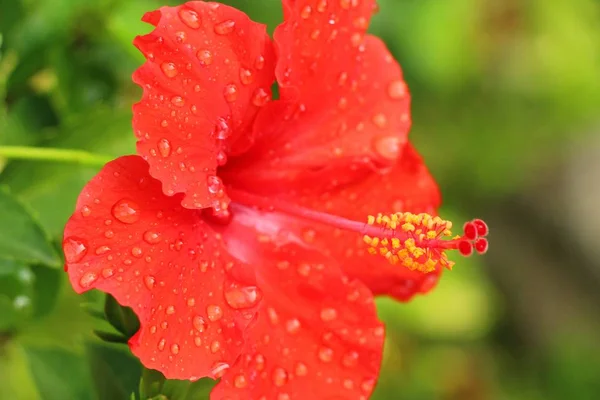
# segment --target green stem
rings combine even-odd
[[[64,149],[52,148],[44,148],[20,146],[0,146],[0,158],[28,160],[49,161],[68,163],[74,163],[88,166],[101,167],[115,157],[94,154],[81,150]]]

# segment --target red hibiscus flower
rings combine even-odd
[[[143,90],[142,100],[133,107],[138,156],[125,156],[111,162],[84,188],[65,230],[64,250],[69,277],[76,292],[95,288],[111,294],[122,304],[134,309],[142,326],[129,345],[145,366],[177,379],[222,378],[211,394],[213,399],[299,399],[322,398],[366,399],[372,392],[379,370],[385,330],[376,315],[372,294],[387,294],[403,300],[432,289],[443,267],[451,267],[444,250],[457,249],[464,255],[487,249],[486,225],[478,220],[466,224],[463,236],[446,241],[451,223],[432,216],[440,202],[438,188],[407,138],[409,126],[409,96],[399,67],[380,40],[365,33],[376,4],[373,0],[283,0],[285,22],[276,29],[272,43],[264,28],[236,9],[215,3],[193,2],[177,7],[164,7],[143,17],[156,29],[134,41],[148,60],[133,76]],[[280,98],[272,101],[270,88],[276,78]]]

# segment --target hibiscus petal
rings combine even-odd
[[[94,288],[112,294],[120,304],[131,307],[140,319],[141,328],[130,341],[130,347],[146,367],[159,370],[169,378],[194,379],[205,376],[212,376],[214,368],[222,363],[233,363],[243,346],[242,333],[254,314],[253,308],[235,309],[229,307],[223,295],[224,287],[231,284],[231,278],[226,270],[234,271],[236,264],[223,246],[221,239],[200,217],[199,211],[185,209],[179,204],[181,196],[167,197],[161,191],[160,182],[149,176],[147,163],[137,156],[126,156],[109,163],[84,188],[78,200],[75,212],[66,225],[63,245],[70,281],[76,291],[81,292]]]
[[[249,329],[245,351],[236,364],[226,371],[221,381],[211,394],[211,399],[330,399],[366,399],[372,391],[379,372],[385,328],[377,318],[372,295],[359,281],[349,281],[332,259],[302,245],[299,238],[285,228],[290,221],[288,217],[272,213],[264,213],[236,207],[234,211],[234,222],[224,233],[224,238],[233,253],[255,267],[258,285],[262,288],[264,295],[256,322]],[[276,239],[272,241],[265,240],[265,235]],[[242,236],[246,238],[240,246]]]
[[[133,80],[144,89],[142,100],[134,106],[133,127],[138,140],[137,151],[150,165],[150,174],[162,182],[164,194],[184,193],[183,206],[189,208],[220,207],[229,200],[222,189],[222,182],[216,175],[216,168],[226,163],[227,154],[243,152],[252,141],[249,128],[259,108],[271,98],[270,87],[274,79],[273,73],[274,53],[264,25],[253,22],[244,13],[229,6],[197,1],[174,7],[163,7],[146,15],[143,20],[157,26],[151,33],[136,38],[134,43],[147,58],[147,62],[134,73]]]
[[[436,216],[441,199],[438,187],[414,147],[409,143],[405,148],[401,158],[390,170],[380,174],[374,173],[352,185],[333,190],[318,197],[312,196],[304,196],[297,200],[307,207],[321,211],[335,214],[345,218],[360,221],[366,221],[368,215],[380,213],[389,214],[397,212],[428,213]],[[320,249],[338,261],[348,276],[359,279],[377,295],[384,294],[390,295],[402,301],[409,301],[416,293],[426,293],[434,287],[442,271],[441,267],[428,274],[412,271],[399,265],[392,265],[385,258],[369,254],[361,236],[355,233],[336,229],[326,225],[305,223],[300,228],[304,232],[303,237],[306,243]]]
[[[408,92],[399,67],[381,40],[365,34],[375,4],[373,0],[299,0],[284,2],[286,21],[276,29],[274,36],[278,51],[276,74],[280,89],[280,100],[267,105],[259,114],[254,129],[262,138],[245,161],[252,166],[253,180],[302,179],[305,175],[324,168],[336,168],[334,179],[347,181],[353,177],[348,172],[348,164],[384,167],[394,163],[406,142],[410,124]]]

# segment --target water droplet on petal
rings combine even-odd
[[[310,264],[305,263],[301,263],[298,267],[297,270],[298,274],[305,277],[309,275],[311,271],[311,267]]]
[[[79,281],[80,286],[83,288],[88,288],[98,279],[98,275],[96,273],[92,272],[87,272],[82,275],[82,276]]]
[[[200,347],[202,344],[202,338],[201,338],[197,336],[194,339],[194,344],[198,347]]]
[[[333,357],[333,351],[331,348],[325,347],[321,347],[318,351],[318,358],[323,362],[327,363],[332,361]]]
[[[171,347],[171,353],[175,355],[179,353],[180,348],[178,344],[173,344]]]
[[[192,321],[192,323],[194,327],[198,332],[203,333],[206,328],[206,323],[204,319],[200,316],[195,316]]]
[[[185,100],[180,96],[173,96],[171,99],[171,103],[176,106],[179,107],[183,107],[185,104]]]
[[[304,363],[300,362],[298,362],[295,367],[295,374],[298,376],[306,376],[308,372],[308,368],[307,367]]]
[[[224,91],[223,93],[226,101],[231,103],[232,102],[236,101],[238,96],[238,89],[236,85],[234,84],[229,84],[225,86]]]
[[[104,278],[108,278],[114,275],[114,270],[111,268],[104,268],[101,272],[101,273]]]
[[[214,32],[219,35],[226,35],[234,31],[235,27],[235,21],[231,20],[226,20],[215,25],[214,28]]]
[[[361,384],[361,388],[364,393],[367,394],[371,393],[373,390],[375,383],[376,382],[372,379],[367,379]]]
[[[159,232],[151,231],[146,231],[143,235],[143,237],[144,241],[151,245],[159,243],[162,240],[161,235]]]
[[[288,379],[288,374],[286,370],[280,367],[277,367],[273,369],[272,376],[272,381],[275,386],[279,387],[284,386]]]
[[[227,303],[232,309],[245,309],[253,307],[262,299],[262,294],[259,288],[255,286],[243,286],[236,283],[230,283],[224,290],[224,296]]]
[[[304,19],[308,19],[310,16],[312,12],[312,8],[308,5],[306,5],[301,11],[300,16]]]
[[[356,351],[351,351],[347,353],[342,357],[342,365],[348,368],[350,368],[354,367],[358,365],[358,361],[359,355]]]
[[[171,147],[170,141],[167,139],[163,138],[158,141],[157,146],[158,150],[162,157],[166,158],[170,155],[172,150]]]
[[[106,253],[110,251],[112,249],[108,246],[98,246],[100,247],[96,248],[95,253],[97,255],[101,255]]]
[[[196,55],[199,60],[203,65],[207,66],[212,64],[213,60],[213,56],[210,50],[202,49],[198,51]]]
[[[171,78],[175,77],[178,73],[178,71],[175,64],[171,62],[165,62],[161,64],[161,69],[166,76],[170,78]]]
[[[375,152],[382,157],[388,160],[392,161],[397,159],[399,155],[400,150],[400,146],[401,140],[396,136],[383,136],[374,138],[373,145]]]
[[[328,322],[336,319],[337,317],[337,312],[335,309],[331,308],[324,308],[323,310],[322,308],[320,315],[321,319],[325,322]]]
[[[146,287],[150,290],[154,287],[155,282],[155,278],[152,276],[146,276],[144,279],[144,283]]]
[[[167,315],[171,315],[175,313],[175,307],[171,305],[167,307],[165,312],[166,312]]]
[[[231,134],[231,129],[226,119],[219,117],[216,122],[214,132],[213,134],[217,140],[224,140],[228,138]]]
[[[70,236],[64,240],[63,245],[63,249],[67,263],[75,263],[81,261],[86,254],[88,250],[86,242],[82,239],[72,236]]]
[[[350,379],[344,379],[343,382],[343,387],[349,390],[352,390],[354,387],[354,382]]]
[[[179,12],[180,19],[181,19],[184,24],[193,29],[196,29],[200,27],[200,19],[198,15],[195,11],[185,8],[181,8]]]
[[[252,101],[255,106],[260,107],[264,106],[270,99],[270,94],[263,88],[257,88],[254,93]]]
[[[295,319],[291,319],[286,322],[286,331],[291,334],[293,334],[297,333],[300,329],[301,325],[299,320],[294,318]]]
[[[216,159],[218,165],[221,166],[225,165],[227,162],[227,154],[223,151],[221,150],[217,152]]]
[[[166,344],[166,340],[163,338],[158,342],[157,347],[159,351],[165,350],[164,349]]]
[[[391,82],[388,87],[388,96],[394,100],[398,100],[404,98],[407,94],[407,88],[405,82],[401,80],[396,80],[392,82]]]
[[[252,73],[253,72],[248,69],[244,68],[240,68],[240,80],[244,85],[248,85],[254,82],[254,77]]]
[[[373,122],[377,127],[382,129],[386,127],[387,125],[387,119],[385,115],[381,113],[379,113],[374,116],[373,117]]]
[[[213,175],[207,177],[207,188],[210,193],[215,194],[219,192],[223,187],[223,183],[221,179],[218,177]]]
[[[226,370],[230,368],[229,364],[228,364],[224,362],[217,362],[213,364],[211,368],[211,372],[214,378],[216,379],[222,377],[226,371]]]
[[[243,388],[247,386],[248,382],[246,378],[243,374],[238,374],[240,375],[236,375],[234,379],[234,386],[237,388]]]
[[[265,60],[264,56],[260,55],[259,55],[256,60],[255,62],[255,66],[257,70],[261,70],[263,69],[265,64]]]
[[[142,257],[143,253],[142,249],[139,247],[134,247],[131,249],[131,253],[134,257],[138,258]]]
[[[121,222],[127,224],[132,224],[138,221],[140,217],[140,208],[138,204],[131,200],[127,199],[122,199],[117,201],[112,208],[111,212],[114,217]]]
[[[83,217],[87,217],[91,215],[91,211],[90,207],[86,206],[83,206],[81,210],[81,214]]]
[[[220,350],[221,346],[220,342],[218,341],[213,341],[210,345],[210,350],[213,354],[218,352]]]
[[[322,13],[323,12],[326,10],[327,6],[327,0],[319,0],[318,4],[317,5],[317,11]]]
[[[217,305],[209,305],[206,310],[207,314],[209,320],[213,322],[217,321],[222,318],[223,314],[223,311],[221,307]]]

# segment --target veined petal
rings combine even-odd
[[[262,288],[264,295],[256,321],[248,330],[247,345],[238,362],[225,372],[223,378],[211,394],[211,399],[282,399],[366,399],[373,390],[380,368],[384,335],[384,328],[377,318],[372,295],[366,287],[357,281],[348,281],[334,260],[302,244],[300,238],[286,228],[290,222],[287,217],[273,213],[261,213],[253,210],[235,208],[233,222],[222,234],[231,252],[255,267],[258,285]]]
[[[254,315],[254,303],[243,309],[235,309],[229,306],[223,292],[238,281],[233,281],[233,272],[242,267],[228,254],[219,236],[200,217],[200,211],[184,209],[180,204],[181,196],[169,197],[162,193],[160,183],[148,174],[148,164],[138,156],[125,156],[109,163],[89,182],[80,195],[75,212],[66,225],[63,246],[68,274],[73,288],[79,293],[95,288],[113,295],[120,304],[131,307],[140,319],[141,328],[130,341],[131,348],[146,367],[159,370],[169,378],[192,379],[214,375],[213,370],[222,363],[234,363],[243,346],[243,331]]]
[[[143,19],[156,27],[151,33],[136,38],[134,43],[147,58],[147,62],[134,73],[133,79],[144,91],[141,101],[133,106],[133,128],[138,139],[137,151],[150,165],[150,174],[162,182],[163,192],[168,195],[184,193],[182,204],[187,208],[223,207],[229,201],[216,174],[217,167],[224,165],[228,155],[244,151],[252,141],[250,126],[259,108],[271,99],[270,87],[274,79],[273,73],[274,53],[264,25],[253,22],[244,13],[229,6],[195,0],[177,7],[165,7],[147,14]]]

